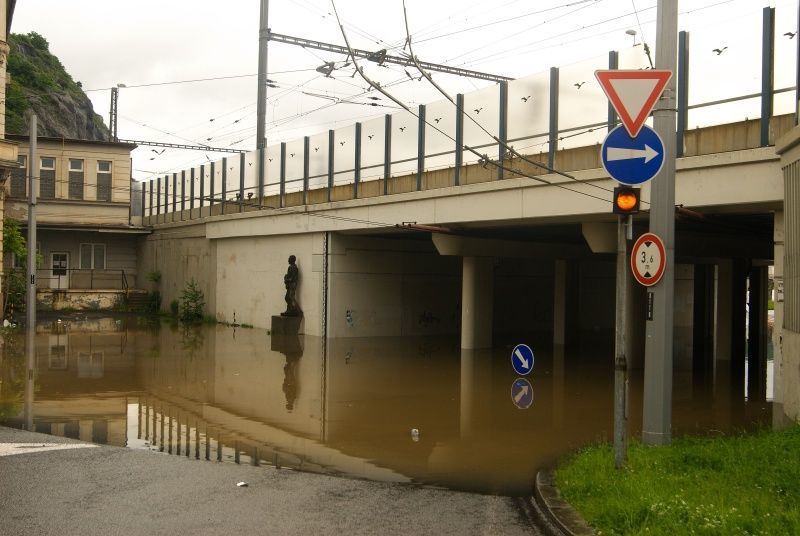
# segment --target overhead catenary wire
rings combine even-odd
[[[419,120],[419,115],[414,112],[407,106],[365,75],[362,69],[358,67],[355,57],[351,56],[358,72],[366,82]],[[578,190],[574,190],[562,184],[553,182],[543,178],[514,170],[512,172],[531,179],[589,197],[605,202],[610,202],[610,199],[603,198],[584,192]],[[499,164],[491,159],[487,155],[479,153],[476,149],[464,144],[465,149],[479,157],[480,161],[504,169],[502,163]],[[348,49],[351,50],[347,36],[338,14],[334,0],[330,0],[344,40]],[[437,126],[425,120],[426,124],[454,142],[455,139]],[[492,136],[495,140],[499,141],[496,137]],[[567,177],[574,178],[568,175],[564,174]],[[514,150],[513,154],[518,154]]]
[[[489,131],[473,117],[460,107],[457,103],[440,85],[435,82],[430,74],[423,69],[413,51],[412,38],[409,29],[407,12],[405,4],[405,0],[403,0],[403,4],[405,25],[410,56],[416,67],[425,78],[456,107],[458,112],[466,116],[474,123],[485,133],[501,146],[515,156],[528,163],[534,166],[559,175],[582,184],[588,184],[582,181],[580,181],[574,176],[528,158],[517,151],[512,147]],[[590,185],[609,193],[614,193],[609,189],[593,183],[587,183]],[[529,177],[535,180],[550,182],[538,177]],[[585,195],[585,191],[580,193]]]

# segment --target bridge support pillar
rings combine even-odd
[[[475,350],[462,348],[460,366],[460,438],[467,439],[474,436],[481,423],[486,423],[489,418],[488,409],[491,405],[491,350]]]
[[[493,292],[493,258],[465,256],[462,262],[462,291],[461,324],[461,348],[470,349],[491,348],[492,342]]]

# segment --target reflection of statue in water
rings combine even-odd
[[[286,398],[286,409],[290,411],[293,409],[295,400],[297,399],[298,391],[297,370],[297,366],[300,356],[296,354],[286,354],[286,363],[284,367],[284,379],[282,389]]]
[[[284,281],[286,289],[285,299],[287,306],[286,312],[281,313],[281,316],[292,316],[290,317],[302,316],[302,312],[296,300],[296,293],[299,277],[299,270],[295,263],[296,263],[296,258],[293,254],[288,259],[289,266],[284,277]]]
[[[297,399],[299,390],[298,367],[299,362],[303,355],[303,345],[301,339],[296,335],[273,335],[271,338],[271,349],[281,353],[285,356],[286,362],[284,366],[284,377],[282,387],[286,400],[286,409],[290,411],[293,410],[295,402]]]

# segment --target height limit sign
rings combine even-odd
[[[646,233],[639,237],[632,249],[631,257],[630,261],[632,272],[636,280],[641,284],[648,287],[655,285],[659,282],[665,270],[666,254],[663,241],[656,235],[652,233]]]

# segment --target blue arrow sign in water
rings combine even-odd
[[[534,355],[532,349],[525,344],[519,344],[512,349],[511,360],[512,366],[516,373],[523,376],[531,372],[534,362]]]
[[[643,126],[636,138],[631,138],[623,126],[618,126],[608,134],[601,148],[601,157],[603,166],[610,176],[621,183],[629,185],[639,185],[648,181],[657,175],[663,165],[664,159],[664,144],[660,137],[654,130],[647,126]]]
[[[533,399],[533,388],[531,383],[525,378],[516,378],[512,384],[511,389],[511,393],[512,403],[520,409],[527,409],[532,405]]]

